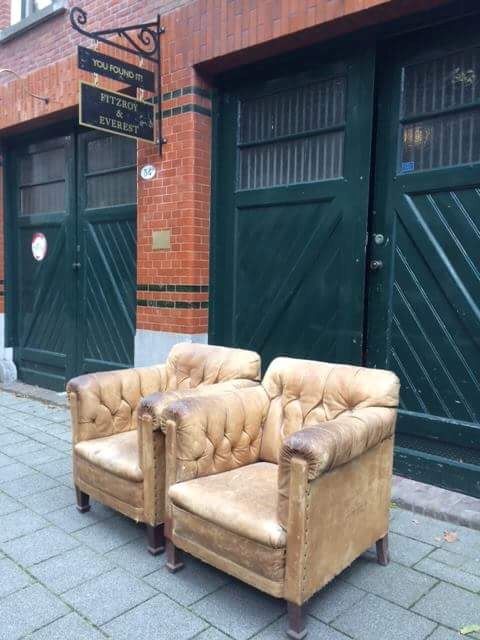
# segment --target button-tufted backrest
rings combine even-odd
[[[166,365],[167,371],[167,390],[188,389],[230,380],[241,379],[260,380],[260,356],[252,351],[209,345],[190,343],[179,343],[172,348],[168,357]]]
[[[399,383],[397,376],[389,371],[337,364],[287,358],[282,357],[272,361],[261,383],[270,398],[270,406],[264,424],[260,460],[277,463],[282,441],[292,433],[305,427],[334,419],[343,413],[354,414],[355,410],[371,406],[392,407],[398,406]]]

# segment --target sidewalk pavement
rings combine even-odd
[[[31,638],[38,640],[99,640],[106,637],[118,640],[214,640],[237,639],[276,640],[284,637],[285,605],[188,556],[183,571],[171,576],[164,567],[164,556],[153,557],[146,553],[144,527],[93,501],[90,513],[77,513],[71,475],[69,416],[62,399],[55,405],[0,391],[0,640]],[[444,522],[394,507],[391,516],[391,564],[385,568],[376,564],[371,550],[310,601],[308,624],[311,640],[454,640],[464,637],[480,639],[480,632],[463,637],[458,630],[467,625],[480,624],[480,531]]]

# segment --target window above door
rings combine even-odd
[[[0,31],[0,44],[4,44],[14,38],[21,36],[27,31],[37,26],[47,20],[63,13],[67,10],[67,0],[10,0],[10,26]]]

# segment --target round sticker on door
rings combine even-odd
[[[46,236],[42,233],[34,233],[32,237],[32,241],[31,246],[32,254],[35,260],[41,261],[45,258],[47,251],[47,241]]]

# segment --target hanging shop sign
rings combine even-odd
[[[80,124],[104,131],[150,142],[155,142],[154,121],[154,105],[131,97],[124,94],[107,90],[88,83],[80,82],[80,111],[79,120]]]
[[[31,249],[33,257],[36,261],[41,261],[46,257],[48,245],[46,237],[43,233],[34,233],[32,237],[31,245]]]
[[[155,74],[151,71],[85,47],[79,45],[78,50],[78,68],[85,71],[93,73],[151,92],[155,92]]]
[[[155,65],[155,72],[133,64],[127,63],[102,53],[80,46],[78,50],[78,67],[83,70],[128,84],[133,87],[154,93],[150,103],[119,93],[101,88],[94,84],[81,82],[79,99],[81,124],[119,135],[158,143],[160,151],[167,140],[162,136],[161,124],[161,68],[160,37],[165,31],[161,25],[159,15],[151,22],[92,31],[87,30],[88,15],[81,7],[73,7],[70,12],[70,21],[73,28],[83,35],[93,39],[96,43],[101,42],[149,61]]]

